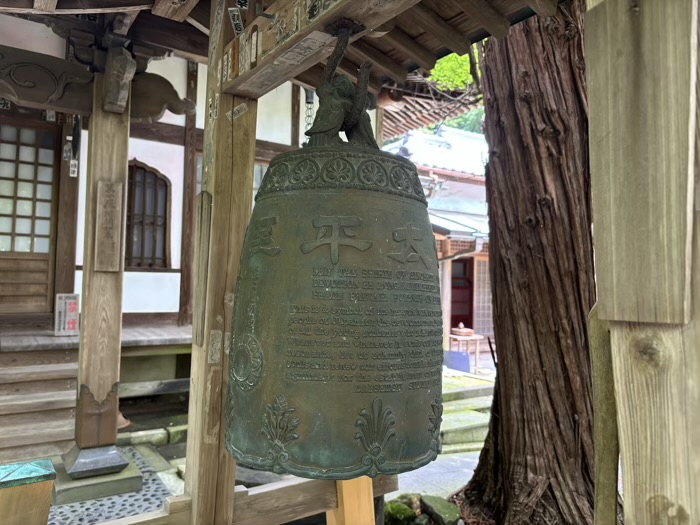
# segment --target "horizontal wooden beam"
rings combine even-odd
[[[225,71],[223,77],[227,79],[223,84],[223,91],[253,98],[258,98],[284,82],[297,76],[322,60],[334,45],[335,38],[323,31],[331,24],[342,18],[351,18],[366,27],[365,31],[352,37],[357,39],[416,4],[419,0],[387,0],[371,3],[354,0],[338,0],[334,2],[316,2],[313,9],[307,9],[307,0],[276,0],[264,14],[273,18],[259,17],[226,47],[227,54],[233,58],[226,63],[239,65],[238,69]],[[210,67],[219,67],[213,63]]]
[[[337,507],[337,493],[336,482],[328,480],[316,480],[293,478],[248,489],[241,485],[235,486],[234,503],[234,524],[239,525],[256,525],[292,521],[316,514],[320,514]],[[185,495],[166,498],[164,509],[104,523],[103,525],[185,525],[191,523],[192,501],[190,496]],[[378,497],[398,490],[398,478],[394,476],[378,476],[372,480],[373,496]]]
[[[402,17],[411,24],[421,28],[452,51],[460,55],[468,54],[470,43],[468,38],[453,27],[436,13],[422,4],[418,4],[411,9],[405,12]]]
[[[358,54],[365,60],[372,62],[377,69],[383,72],[398,84],[405,83],[407,76],[407,70],[401,64],[394,61],[381,51],[374,47],[364,40],[357,40],[352,45],[350,49]]]
[[[55,14],[99,14],[121,12],[137,11],[151,9],[153,5],[153,0],[62,0],[60,6],[51,12]],[[0,13],[33,14],[46,14],[48,10],[43,8],[36,8],[34,0],[0,0]],[[52,0],[46,0],[39,2],[42,5],[49,5]]]
[[[184,22],[194,7],[198,4],[199,0],[182,0],[178,1],[168,0],[155,0],[153,5],[152,12],[155,15],[167,18],[179,22]]]
[[[436,55],[429,50],[419,44],[409,35],[397,27],[381,38],[381,42],[386,42],[396,49],[409,56],[411,61],[426,70],[431,70],[434,66],[437,60]]]
[[[91,112],[93,74],[77,64],[51,56],[11,47],[0,45],[0,71],[8,71],[13,73],[0,77],[0,97],[29,108],[44,109],[87,115]]]
[[[133,42],[168,49],[178,56],[195,62],[206,63],[208,56],[208,36],[186,23],[181,23],[147,13],[142,13],[135,22],[129,34]]]
[[[119,399],[169,394],[184,393],[189,391],[190,381],[189,377],[182,379],[173,379],[157,381],[143,381],[139,382],[123,383],[119,385]]]
[[[504,38],[508,34],[510,26],[510,21],[493,8],[491,4],[486,0],[450,0],[450,3],[462,11],[471,19],[493,36],[497,38]]]
[[[142,123],[132,121],[130,127],[130,137],[164,143],[184,146],[185,138],[185,127],[177,125],[157,122],[155,123]],[[266,141],[258,139],[256,142],[256,150],[255,155],[256,161],[263,162],[270,162],[276,155],[297,149],[299,149],[293,146]],[[195,136],[195,147],[197,151],[203,151],[203,140],[204,132],[200,129],[196,129]]]

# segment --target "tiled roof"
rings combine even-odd
[[[446,127],[441,127],[437,134],[430,134],[420,131],[413,131],[406,134],[403,139],[386,146],[385,150],[407,157],[416,165],[452,171],[480,177],[484,176],[484,167],[488,157],[488,147],[484,135]]]

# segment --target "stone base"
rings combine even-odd
[[[129,464],[128,460],[124,457],[116,446],[112,445],[103,447],[84,449],[75,446],[67,453],[62,456],[62,460],[65,470],[70,477],[75,480],[91,477],[117,473],[125,469]]]
[[[127,466],[118,473],[78,479],[71,479],[59,457],[53,459],[56,475],[53,499],[53,505],[60,505],[115,495],[131,492],[141,491],[142,486],[142,474],[136,465],[127,460]]]

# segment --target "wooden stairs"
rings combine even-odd
[[[73,443],[78,369],[78,350],[50,350],[25,352],[0,352],[0,464],[61,454],[69,450]]]

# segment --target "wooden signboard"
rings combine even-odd
[[[119,182],[97,181],[97,190],[96,222],[95,235],[95,271],[106,272],[119,272],[122,264],[121,247],[122,225],[123,183]]]

